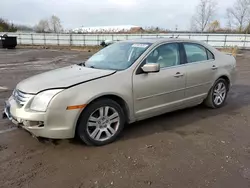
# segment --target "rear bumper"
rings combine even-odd
[[[38,112],[32,111],[18,105],[15,100],[11,97],[5,103],[3,114],[3,118],[7,118],[11,121],[16,125],[22,127],[33,135],[37,137],[41,137],[55,139],[66,139],[74,137],[75,129],[74,122],[68,123],[69,121],[65,120],[65,118],[74,118],[75,114],[70,113],[65,110],[60,113],[60,112],[53,110],[49,110],[46,112]]]

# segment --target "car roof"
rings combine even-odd
[[[170,42],[176,42],[178,41],[181,42],[179,41],[184,42],[192,42],[199,43],[200,41],[188,39],[178,38],[168,38],[160,37],[158,38],[142,38],[134,39],[126,40],[126,42],[143,43],[155,43]]]

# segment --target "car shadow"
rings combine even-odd
[[[152,118],[134,123],[126,126],[121,136],[120,141],[125,140],[132,139],[140,137],[144,137],[150,135],[167,131],[171,132],[175,132],[179,134],[185,134],[185,132],[177,131],[176,130],[181,127],[184,127],[190,124],[200,121],[200,120],[224,114],[229,116],[238,114],[237,109],[250,105],[250,86],[246,85],[235,85],[229,93],[225,106],[219,109],[210,109],[202,105],[173,112],[167,113],[163,115]]]

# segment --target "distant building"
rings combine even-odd
[[[73,29],[73,32],[76,33],[127,33],[129,32],[134,33],[138,33],[143,31],[143,28],[139,26],[131,25],[121,25],[117,26],[108,26],[90,27],[85,27],[77,28]]]

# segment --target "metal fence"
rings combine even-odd
[[[159,34],[65,34],[43,33],[6,33],[10,36],[16,36],[18,44],[23,45],[43,45],[72,46],[91,46],[100,45],[101,41],[106,40],[123,40],[141,38],[154,38],[167,37],[165,38],[173,37],[177,37],[187,39],[193,39],[207,42],[209,44],[215,47],[226,47],[237,46],[240,48],[250,48],[250,35],[246,34],[208,34],[186,33],[181,33]],[[5,33],[0,33],[1,36]]]

